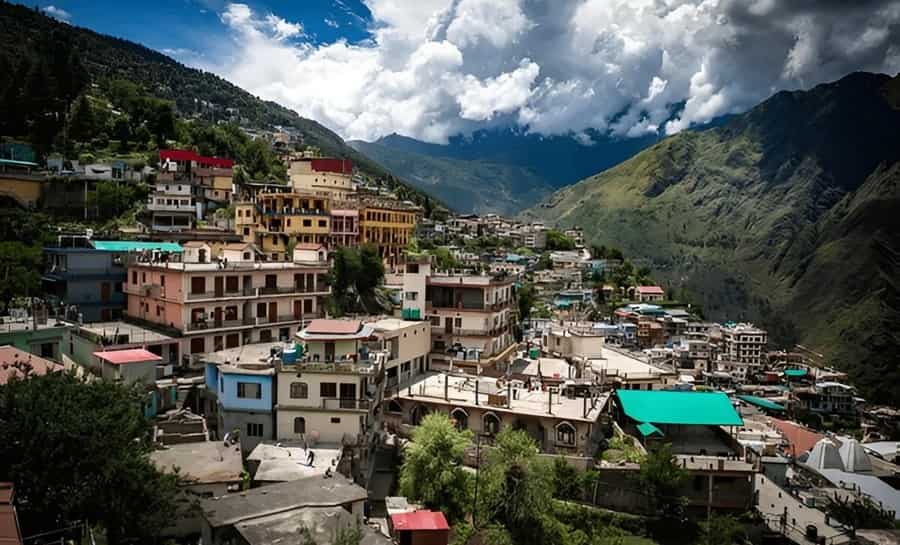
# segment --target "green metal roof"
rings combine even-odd
[[[694,392],[659,390],[655,391],[637,390],[616,390],[617,395],[625,414],[639,423],[738,426],[743,425],[743,421],[736,411],[727,395],[721,392]]]
[[[785,375],[789,377],[801,377],[806,376],[807,372],[805,369],[786,369],[784,372]]]
[[[114,252],[131,252],[147,250],[155,250],[179,253],[183,251],[179,244],[170,242],[152,242],[130,241],[93,241],[92,243],[95,249],[100,250]]]
[[[31,167],[35,167],[39,166],[36,162],[18,160],[8,159],[0,159],[0,164],[9,165]]]
[[[785,407],[782,405],[761,397],[749,395],[738,395],[737,398],[748,403],[764,409],[775,411],[785,411]]]
[[[651,423],[642,423],[637,426],[638,431],[644,436],[648,437],[655,434],[662,436],[664,435],[662,431]]]

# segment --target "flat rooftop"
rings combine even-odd
[[[256,518],[308,507],[334,507],[368,499],[366,490],[339,474],[330,477],[314,476],[283,483],[269,485],[226,496],[204,500],[201,504],[206,519],[212,527],[216,528],[234,524]]]
[[[596,421],[601,411],[609,399],[609,393],[600,394],[592,409],[590,398],[587,402],[588,414],[584,415],[584,399],[580,398],[571,399],[557,394],[552,395],[552,405],[550,405],[550,393],[538,390],[529,391],[523,388],[518,389],[516,398],[509,401],[510,407],[488,405],[488,394],[500,393],[506,395],[506,387],[498,390],[495,379],[481,378],[469,375],[449,375],[442,373],[430,373],[421,377],[408,388],[402,388],[399,392],[398,398],[430,403],[445,404],[462,407],[481,407],[493,411],[549,417],[589,422]],[[477,405],[476,403],[475,383],[480,380]],[[444,399],[445,381],[448,381],[447,400]]]
[[[281,482],[294,481],[307,477],[324,475],[329,468],[334,473],[341,459],[343,450],[340,445],[327,445],[307,447],[299,442],[275,442],[267,441],[258,444],[246,459],[251,462],[260,462],[254,475],[254,480],[264,482]],[[311,452],[313,456],[313,460],[311,465],[307,463]]]
[[[53,319],[49,319],[44,323],[38,323],[36,326],[32,318],[22,319],[11,319],[9,316],[0,318],[0,334],[7,333],[17,333],[31,331],[39,331],[56,328],[65,328],[71,326],[69,323]]]
[[[409,321],[396,318],[384,318],[369,324],[377,331],[382,331],[386,332],[400,330],[412,326],[422,323],[420,322]]]
[[[228,363],[238,367],[241,364],[258,364],[267,363],[273,349],[277,348],[279,349],[289,345],[283,342],[272,342],[270,343],[255,343],[208,353],[202,356],[202,361],[206,363],[223,364]],[[290,346],[294,346],[291,342]]]
[[[517,370],[516,373],[531,376],[538,376],[539,374],[544,377],[565,379],[574,378],[569,376],[571,372],[573,375],[576,369],[563,359],[542,357],[537,359],[525,358],[521,360],[517,360],[516,363],[522,362],[526,364],[521,370]]]
[[[604,347],[602,351],[602,358],[591,358],[589,362],[592,370],[597,374],[601,370],[605,370],[608,375],[614,375],[627,378],[631,377],[635,378],[664,375],[675,375],[674,371],[651,365],[641,360],[621,352]]]
[[[179,468],[181,476],[194,483],[202,484],[240,482],[243,469],[240,446],[234,445],[229,447],[220,441],[207,441],[202,442],[175,444],[150,453],[150,459],[157,468],[162,471],[174,471],[174,468]]]
[[[146,343],[154,343],[177,342],[176,338],[143,327],[122,321],[109,321],[105,322],[98,322],[77,326],[79,330],[92,334],[105,337],[122,336],[128,336],[128,342],[123,344]]]
[[[328,269],[327,263],[294,262],[290,261],[286,262],[230,262],[189,263],[169,261],[163,262],[130,262],[129,266],[145,267],[190,272],[219,272],[240,271],[244,272],[254,270],[272,271],[285,270],[300,270],[319,269],[324,271]]]

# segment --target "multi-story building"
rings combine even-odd
[[[361,198],[359,204],[359,222],[360,242],[364,244],[371,243],[378,247],[380,255],[388,266],[392,268],[397,267],[401,264],[404,250],[412,238],[417,219],[418,209],[413,205],[393,200]]]
[[[284,193],[259,193],[254,202],[236,204],[235,223],[237,232],[244,237],[245,242],[254,242],[271,261],[291,260],[290,248],[296,244],[328,244],[331,234],[330,197],[305,192],[301,193],[296,192]]]
[[[59,304],[70,310],[71,318],[86,322],[106,321],[120,319],[126,303],[123,287],[126,271],[126,259],[129,254],[137,252],[181,252],[180,245],[173,243],[151,243],[128,241],[89,241],[82,239],[83,243],[81,247],[48,247],[44,249],[46,267],[42,276],[45,292],[57,300]]]
[[[579,227],[575,227],[564,231],[565,236],[571,239],[575,242],[576,247],[580,248],[584,247],[584,235],[583,230]]]
[[[155,189],[149,198],[147,207],[151,215],[151,225],[154,230],[163,231],[181,231],[193,228],[197,219],[202,219],[207,209],[207,200],[215,203],[224,204],[230,200],[232,192],[232,173],[233,161],[226,159],[202,156],[190,150],[173,150],[159,151],[160,168]]]
[[[721,349],[719,353],[719,368],[736,374],[743,378],[751,375],[760,369],[766,360],[768,336],[766,331],[747,323],[740,323],[736,324],[727,324],[721,328]]]
[[[836,382],[817,382],[814,386],[794,388],[791,393],[798,409],[809,411],[820,413],[847,415],[855,413],[855,398],[853,388],[848,385]]]
[[[355,185],[352,178],[353,165],[351,160],[328,158],[300,158],[291,160],[288,171],[290,182],[295,191],[300,191],[324,193],[336,198],[347,196],[355,191]]]
[[[549,354],[569,360],[582,357],[587,358],[600,355],[605,342],[606,335],[590,326],[593,324],[586,325],[552,326],[546,331],[543,337],[543,347]]]
[[[515,301],[513,285],[514,279],[507,276],[433,274],[431,264],[426,261],[407,264],[403,280],[403,309],[422,309],[430,323],[432,344],[430,359],[433,365],[444,369],[450,365],[466,367],[489,366],[505,361],[514,347],[512,331]]]
[[[352,208],[333,208],[330,212],[331,218],[331,226],[330,243],[333,248],[343,247],[351,247],[359,245],[360,233],[359,210]]]
[[[213,259],[209,246],[192,248],[180,260],[158,261],[132,258],[128,265],[128,276],[125,291],[128,295],[127,315],[131,319],[161,330],[181,340],[181,354],[189,355],[242,346],[246,344],[290,339],[304,323],[321,316],[321,298],[331,292],[324,279],[328,267],[326,262],[265,262],[252,244],[226,244],[220,255]]]

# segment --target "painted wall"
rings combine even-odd
[[[219,400],[225,409],[239,409],[249,411],[262,411],[271,412],[273,406],[272,387],[272,376],[222,373],[220,377],[220,387],[218,391]],[[261,398],[238,398],[238,383],[253,383],[261,385]]]
[[[340,359],[341,356],[348,354],[356,354],[358,350],[358,341],[354,340],[339,340],[334,342],[335,349],[334,352],[335,359]],[[311,361],[325,361],[325,349],[326,343],[323,341],[312,341],[307,343],[307,351]]]
[[[305,371],[301,363],[292,371],[279,373],[277,382],[279,406],[291,406],[321,408],[323,404],[323,399],[320,394],[322,383],[335,383],[337,395],[340,396],[340,384],[356,384],[356,399],[362,398],[362,377],[354,374],[326,373],[312,373]],[[302,382],[308,385],[308,397],[304,399],[294,399],[290,397],[290,391],[291,383]],[[297,377],[298,371],[303,376]]]
[[[274,431],[273,414],[266,412],[249,412],[230,410],[225,410],[220,407],[219,414],[219,434],[221,437],[235,429],[240,430],[240,441],[242,453],[245,455],[249,454],[259,443],[265,440],[270,440],[274,438]],[[248,435],[248,423],[258,424],[263,427],[263,432],[262,436],[252,436]]]
[[[302,435],[294,433],[294,419],[298,417],[304,418],[306,422],[306,431],[307,437],[314,432],[319,436],[318,442],[325,444],[340,444],[345,435],[357,436],[363,431],[360,425],[360,418],[365,418],[365,414],[348,411],[325,411],[286,409],[278,409],[277,414],[277,440],[296,440],[303,439]]]
[[[52,354],[50,358],[59,362],[62,354],[66,352],[65,340],[68,334],[68,326],[42,328],[37,330],[32,329],[22,330],[3,329],[4,325],[0,324],[0,345],[11,345],[21,350],[37,355],[41,355],[43,344],[48,344],[52,346]]]
[[[27,207],[36,207],[41,195],[41,191],[43,183],[40,179],[36,180],[18,179],[4,175],[0,175],[0,194],[8,195],[13,197],[23,205]]]

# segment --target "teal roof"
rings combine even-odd
[[[638,431],[645,437],[648,437],[657,433],[660,437],[664,435],[662,431],[658,428],[652,424],[648,423],[642,423],[637,426]]]
[[[775,411],[785,411],[785,407],[768,399],[756,396],[748,395],[738,395],[737,398],[748,403],[764,409]]]
[[[801,377],[806,376],[807,372],[805,369],[786,369],[784,372],[785,375],[789,377]]]
[[[625,414],[639,423],[738,426],[743,425],[743,421],[736,411],[727,395],[721,392],[705,392],[626,390],[616,390],[617,396]]]
[[[39,166],[36,162],[18,160],[8,159],[0,159],[0,164],[9,165],[31,167],[35,167]]]
[[[180,245],[176,243],[166,242],[152,242],[130,241],[93,241],[92,244],[96,250],[115,252],[131,252],[147,250],[155,250],[179,253],[183,251]]]

